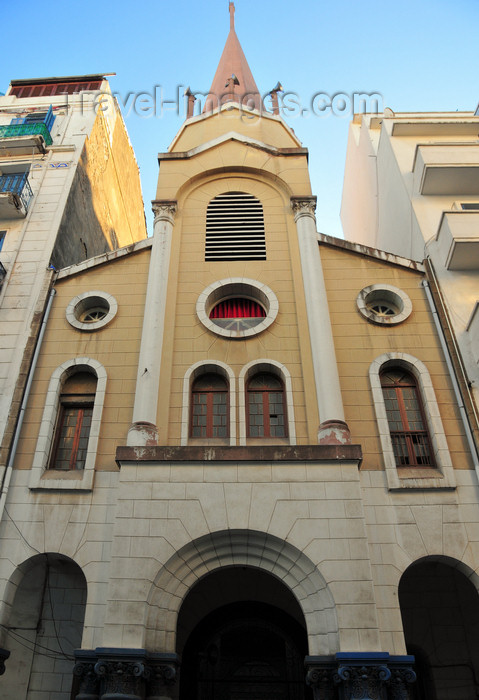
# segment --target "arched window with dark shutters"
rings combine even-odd
[[[250,194],[242,192],[230,192],[220,194],[210,201],[207,208],[206,223],[205,261],[252,260],[266,260],[264,217],[262,204],[257,198]]]
[[[227,382],[220,374],[208,373],[200,376],[194,381],[192,389],[191,408],[190,437],[195,438],[226,438],[229,434],[229,423],[228,419],[229,409]]]
[[[434,458],[421,399],[416,380],[412,374],[399,367],[392,367],[382,371],[380,376],[382,389],[396,464],[397,467],[408,466],[424,466],[428,467],[435,466]]]
[[[248,437],[282,438],[287,437],[287,427],[285,402],[283,382],[278,377],[270,373],[262,372],[252,376],[247,385],[247,404],[248,410],[247,423]]]
[[[60,397],[60,402],[53,442],[49,468],[57,470],[84,470],[92,420],[96,389],[97,379],[93,374],[86,372],[79,372],[70,376],[64,383]]]

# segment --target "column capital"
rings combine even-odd
[[[315,214],[317,202],[317,196],[304,195],[306,196],[295,196],[291,197],[291,205],[295,218],[295,222],[299,218],[303,216],[308,216],[315,220]]]
[[[333,700],[335,694],[334,675],[336,672],[336,664],[333,656],[314,656],[316,657],[307,656],[304,663],[306,671],[306,684],[312,688],[314,700]]]
[[[338,666],[337,671],[334,677],[334,682],[338,687],[340,699],[349,700],[355,697],[382,698],[390,698],[396,700],[406,700],[410,697],[408,688],[416,679],[416,675],[412,667],[414,662],[414,656],[391,656],[386,652],[355,652],[351,653],[336,653],[336,659]],[[357,695],[358,691],[362,695]]]
[[[148,700],[158,700],[175,697],[174,687],[177,680],[180,658],[174,653],[151,653],[143,649],[130,649],[98,648],[94,650],[75,650],[75,660],[74,675],[77,679],[77,700],[99,700],[103,697],[113,697],[128,700],[144,698]]]
[[[162,220],[170,222],[173,225],[178,206],[176,200],[152,200],[152,210],[154,214],[154,224]]]
[[[306,671],[306,684],[312,688],[314,700],[331,700],[338,698],[342,700],[353,700],[353,698],[368,698],[378,700],[409,700],[410,695],[409,688],[416,679],[416,675],[413,669],[414,656],[391,656],[386,652],[339,652],[333,656],[307,656],[304,663]]]

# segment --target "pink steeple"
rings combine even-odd
[[[234,20],[235,7],[233,2],[229,2],[230,24],[230,31],[216,72],[205,105],[203,112],[208,112],[216,109],[219,105],[229,101],[239,103],[246,107],[261,110],[261,99],[258,89],[235,31]]]

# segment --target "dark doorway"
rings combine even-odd
[[[399,587],[399,598],[407,650],[416,657],[416,671],[418,679],[415,689],[415,700],[476,700],[479,696],[479,599],[476,589],[468,578],[454,566],[444,561],[423,560],[410,566],[402,576]]]
[[[249,601],[243,601],[224,606],[207,615],[194,629],[185,645],[181,669],[180,700],[304,700],[309,699],[309,692],[305,684],[304,658],[307,653],[306,632],[296,620],[280,609],[268,604]]]

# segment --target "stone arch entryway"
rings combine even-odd
[[[17,568],[7,584],[2,609],[2,644],[10,653],[2,683],[2,697],[7,699],[24,698],[31,700],[40,700],[48,694],[56,700],[70,700],[74,665],[74,650],[81,646],[87,591],[87,584],[81,568],[70,558],[54,553],[47,553],[34,556],[24,562]]]
[[[254,697],[258,700],[306,700],[311,694],[305,683],[304,659],[307,654],[307,638],[304,617],[298,602],[284,584],[270,574],[253,567],[233,566],[217,570],[201,579],[190,591],[184,600],[178,618],[177,652],[182,658],[180,678],[180,700],[240,700]]]
[[[231,567],[248,567],[257,569],[280,582],[296,602],[303,616],[308,640],[308,654],[313,655],[335,654],[339,649],[339,629],[336,609],[331,592],[321,574],[311,560],[297,548],[284,540],[264,532],[248,530],[222,530],[201,537],[188,543],[172,556],[160,570],[153,584],[149,595],[145,637],[145,648],[173,652],[177,649],[177,625],[179,611],[189,591],[204,577],[215,571]]]
[[[417,682],[415,686],[415,700],[473,700],[479,696],[479,598],[477,590],[477,576],[458,561],[444,557],[428,557],[411,564],[403,574],[399,586],[399,596],[405,639],[408,652],[416,656]]]

